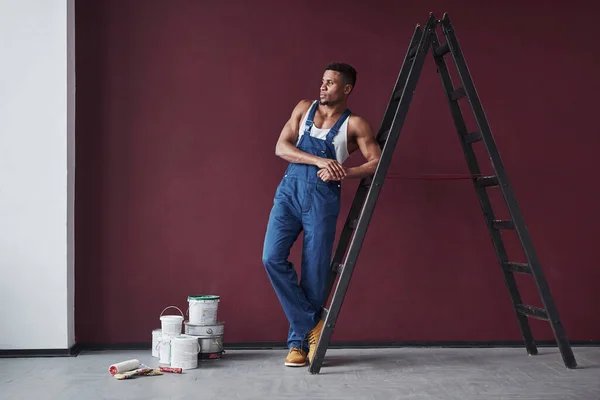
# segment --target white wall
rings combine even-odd
[[[73,0],[0,0],[0,349],[66,349],[74,344],[73,201],[74,197],[74,45]]]

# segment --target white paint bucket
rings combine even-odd
[[[159,349],[160,342],[162,337],[162,333],[161,329],[156,329],[152,331],[152,356],[158,358],[160,354]]]
[[[171,367],[175,368],[190,369],[195,369],[198,365],[198,354],[200,351],[199,343],[197,338],[192,336],[182,335],[171,339]]]
[[[189,323],[199,325],[206,324],[215,324],[217,321],[218,304],[220,300],[220,296],[210,295],[199,295],[195,296],[188,296],[189,312]]]
[[[176,336],[181,334],[182,328],[182,323],[184,318],[183,313],[178,307],[174,306],[169,306],[162,311],[160,316],[162,332],[163,334],[172,335]],[[163,316],[164,311],[170,308],[174,308],[178,310],[182,315],[167,315]]]

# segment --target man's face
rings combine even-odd
[[[320,91],[320,104],[325,105],[334,105],[346,98],[350,91],[351,85],[344,85],[342,78],[340,73],[336,71],[326,70],[323,75]]]

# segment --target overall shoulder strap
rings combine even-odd
[[[344,112],[329,131],[329,132],[327,136],[327,141],[331,143],[332,143],[335,137],[338,133],[342,125],[345,121],[351,114],[351,113],[350,109],[346,109]]]
[[[318,105],[318,101],[314,101],[310,108],[309,109],[307,118],[305,123],[304,132],[307,133],[307,131],[310,135],[310,131],[314,123],[314,119]]]

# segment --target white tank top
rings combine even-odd
[[[348,158],[347,139],[347,130],[350,117],[348,117],[342,124],[337,134],[332,141],[335,149],[337,161],[341,164]],[[309,136],[325,140],[330,129],[321,129],[316,127],[313,122]],[[306,122],[310,108],[309,108],[303,118],[299,128],[299,133],[297,145],[300,139],[304,133]]]

